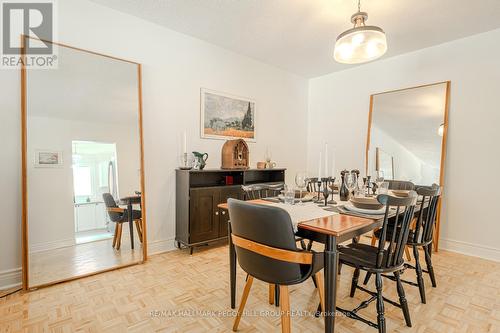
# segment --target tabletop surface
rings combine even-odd
[[[357,229],[360,229],[373,224],[377,222],[372,219],[340,214],[304,221],[300,221],[297,226],[300,229],[308,230],[324,234],[332,235],[337,237]],[[273,203],[259,198],[258,200],[250,200],[246,202],[257,204],[268,205]],[[218,208],[226,210],[228,209],[227,203],[218,204]]]

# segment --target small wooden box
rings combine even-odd
[[[226,141],[222,148],[222,169],[249,169],[249,151],[248,146],[244,140],[240,139],[230,140]]]

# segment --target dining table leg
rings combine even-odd
[[[236,255],[234,246],[231,235],[232,233],[230,221],[228,223],[228,229],[229,247],[229,251],[230,273],[230,278],[231,308],[235,310],[236,304]]]
[[[133,208],[131,199],[130,201],[129,199],[127,205],[128,215],[129,227],[130,233],[131,249],[134,249],[134,243],[133,224],[133,213],[132,208]]]
[[[325,303],[324,315],[325,325],[325,332],[328,333],[334,332],[336,303],[337,276],[339,256],[337,249],[337,238],[331,235],[327,235],[324,252],[324,271],[325,279],[324,277]]]

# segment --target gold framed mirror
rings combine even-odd
[[[380,170],[386,180],[393,180],[410,181],[416,185],[430,185],[435,183],[443,187],[444,183],[446,149],[451,81],[444,81],[435,83],[374,94],[370,96],[370,107],[368,119],[368,127],[365,157],[365,166],[366,174],[371,174]],[[434,235],[434,250],[438,249],[440,222],[441,199],[437,211],[436,231]]]
[[[23,290],[30,290],[144,262],[147,258],[146,215],[142,114],[141,65],[135,62],[51,41],[42,41],[52,44],[57,53],[57,67],[49,69],[32,69],[22,64],[21,71],[22,179],[22,222]],[[22,56],[28,41],[38,39],[22,35]]]

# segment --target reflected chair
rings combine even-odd
[[[423,273],[428,273],[433,287],[435,288],[437,285],[431,258],[433,238],[433,232],[436,219],[437,207],[440,196],[440,187],[436,183],[429,187],[417,187],[416,191],[419,196],[419,209],[415,224],[409,232],[407,246],[412,248],[415,260],[415,267],[409,263],[405,263],[405,268],[410,268],[416,270],[417,283],[405,280],[402,280],[402,282],[418,287],[422,304],[426,303],[425,287],[423,279]],[[427,269],[423,270],[420,263],[418,248],[423,248]],[[382,235],[378,230],[374,236],[380,239]],[[370,276],[367,274],[365,281],[369,280]]]
[[[278,184],[262,184],[242,185],[242,189],[244,193],[244,200],[254,200],[269,197],[276,197],[284,190],[284,186],[283,182]]]
[[[112,246],[119,250],[121,245],[122,227],[123,223],[129,222],[128,217],[128,210],[123,208],[119,207],[113,197],[110,193],[103,193],[103,198],[109,217],[112,222],[116,223]],[[142,225],[141,210],[132,210],[132,217],[135,224],[138,235],[141,242],[143,242],[142,231]]]
[[[377,328],[379,332],[386,333],[386,327],[384,309],[384,301],[402,309],[407,327],[411,327],[411,320],[407,302],[400,275],[406,266],[403,257],[404,249],[406,245],[415,208],[417,193],[411,191],[408,196],[403,198],[386,195],[378,195],[377,200],[385,206],[385,210],[383,222],[380,232],[381,238],[377,247],[359,243],[355,243],[339,247],[340,259],[340,264],[350,266],[354,268],[350,292],[350,296],[353,298],[357,289],[367,292],[371,297],[352,310],[346,310],[338,307],[337,309],[348,317],[361,321],[370,326]],[[399,298],[399,303],[385,298],[382,293],[382,274],[393,274]],[[376,276],[375,292],[358,285],[358,281],[361,269]],[[358,315],[358,311],[367,307],[371,302],[376,300],[377,311],[377,323],[372,322]],[[389,215],[391,208],[395,208],[394,229],[389,227]]]
[[[322,310],[324,310],[323,277],[321,271],[324,262],[323,253],[301,250],[296,247],[295,237],[292,222],[288,213],[281,208],[263,205],[257,205],[234,199],[228,199],[228,205],[231,222],[230,227],[231,231],[230,236],[235,247],[236,255],[239,265],[248,275],[241,300],[233,326],[233,331],[237,330],[254,278],[270,284],[270,289],[275,285],[279,287],[280,293],[281,319],[282,332],[290,332],[290,307],[288,286],[302,283],[313,275],[316,277]]]

